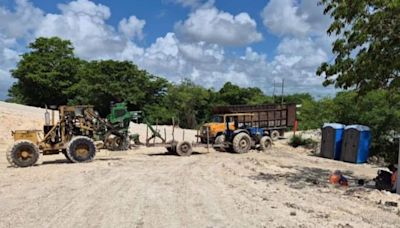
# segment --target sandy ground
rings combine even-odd
[[[37,166],[26,168],[10,168],[5,158],[4,151],[9,143],[7,134],[2,133],[3,141],[0,147],[0,227],[400,227],[400,207],[385,206],[385,202],[391,201],[400,203],[400,196],[355,185],[355,179],[362,178],[369,179],[375,176],[377,167],[365,164],[357,165],[324,159],[313,155],[306,149],[294,149],[286,145],[286,140],[279,140],[270,151],[263,153],[253,151],[246,154],[221,153],[201,148],[196,149],[197,153],[188,158],[165,154],[165,148],[147,148],[143,147],[125,152],[100,151],[93,162],[81,164],[68,164],[62,155],[44,156]],[[15,120],[24,125],[25,112],[43,112],[10,104],[6,107],[0,102],[0,122],[2,131],[10,131],[3,124],[6,118],[10,125]],[[350,179],[350,187],[337,187],[327,183],[329,174],[336,169],[342,170]],[[4,112],[12,110],[13,106],[20,108],[18,115],[12,118]],[[185,130],[185,138],[192,141],[195,131]],[[141,125],[134,125],[138,132],[146,132],[145,127]],[[176,137],[183,137],[183,130],[179,129]]]

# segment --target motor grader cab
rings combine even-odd
[[[7,159],[12,166],[19,167],[25,167],[34,165],[38,161],[40,154],[49,155],[63,153],[68,160],[72,162],[86,162],[90,161],[95,157],[96,151],[96,147],[93,140],[95,133],[104,131],[105,124],[99,124],[98,114],[93,110],[93,106],[82,105],[78,106],[59,106],[59,117],[57,121],[55,119],[55,112],[53,108],[52,113],[52,117],[50,121],[50,113],[46,110],[45,117],[45,124],[42,131],[38,130],[17,130],[12,132],[14,139],[14,143],[7,152]]]

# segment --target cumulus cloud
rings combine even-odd
[[[188,20],[178,22],[175,27],[177,32],[183,39],[196,42],[201,41],[223,45],[230,45],[239,46],[257,42],[262,40],[262,34],[257,31],[257,26],[255,20],[250,17],[249,14],[243,12],[235,15],[219,10],[213,6],[204,6],[189,14]]]
[[[256,30],[256,22],[246,13],[232,14],[218,10],[211,2],[199,6],[191,12],[186,20],[177,23],[175,30],[157,38],[155,42],[146,47],[138,45],[136,41],[144,38],[143,31],[147,21],[138,18],[134,15],[121,20],[116,28],[106,22],[111,16],[111,11],[107,6],[87,0],[78,0],[58,5],[59,13],[45,13],[28,2],[20,0],[14,12],[4,8],[0,8],[0,18],[8,17],[16,19],[13,23],[28,24],[26,19],[20,16],[21,12],[28,12],[36,18],[33,24],[14,30],[0,19],[0,98],[4,96],[5,92],[12,82],[8,70],[14,67],[26,43],[17,40],[22,38],[28,42],[39,36],[58,36],[72,41],[78,56],[85,59],[105,59],[130,60],[152,73],[164,77],[174,82],[178,82],[184,78],[188,78],[199,84],[209,87],[220,88],[225,82],[230,81],[241,86],[256,86],[271,94],[274,80],[279,81],[284,77],[288,92],[305,92],[310,91],[315,94],[327,92],[321,90],[321,80],[315,76],[315,69],[322,61],[326,61],[328,57],[326,40],[321,36],[311,38],[309,34],[316,34],[317,29],[321,30],[320,23],[310,18],[318,18],[318,14],[306,11],[306,3],[295,4],[291,1],[283,0],[292,8],[293,20],[297,20],[308,25],[306,30],[294,33],[281,30],[282,39],[276,50],[276,55],[267,58],[266,54],[254,51],[249,45],[262,39],[262,35]],[[246,46],[241,55],[225,51],[225,46]],[[267,5],[274,3],[272,0]]]
[[[189,7],[193,8],[198,7],[204,3],[206,1],[204,0],[169,0],[171,1],[181,5],[185,7]]]
[[[262,16],[264,25],[268,28],[271,33],[281,36],[289,35],[299,37],[309,35],[320,35],[325,32],[330,21],[330,18],[322,13],[323,7],[318,5],[318,0],[305,0],[301,1],[291,0],[271,0],[265,7],[260,15]]]
[[[43,12],[39,9],[34,7],[31,3],[26,0],[16,0],[16,6],[14,12],[4,7],[0,7],[0,33],[12,38],[20,38],[28,36],[34,29],[36,29],[41,20],[43,16]]]
[[[146,23],[145,20],[141,20],[139,19],[135,16],[132,16],[127,19],[122,19],[119,24],[119,31],[125,35],[128,39],[138,38],[139,39],[143,39],[143,31],[142,31]]]

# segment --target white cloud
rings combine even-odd
[[[28,36],[34,29],[36,29],[41,20],[43,16],[43,12],[39,9],[34,7],[31,3],[26,0],[16,0],[16,6],[15,11],[11,11],[3,7],[0,7],[0,34],[6,35],[7,37],[14,38],[20,38]]]
[[[268,62],[266,54],[256,52],[250,47],[246,47],[242,55],[226,52],[225,45],[246,45],[259,41],[262,37],[256,29],[256,22],[246,13],[234,15],[216,9],[212,2],[195,9],[191,12],[186,20],[176,25],[176,32],[170,32],[156,39],[154,43],[147,47],[142,47],[134,41],[143,38],[143,29],[146,22],[133,15],[121,20],[117,28],[107,23],[111,15],[110,9],[106,6],[86,0],[79,0],[59,5],[60,13],[46,14],[26,1],[20,1],[15,12],[0,7],[0,15],[6,15],[15,19],[15,24],[28,22],[22,16],[20,21],[17,12],[36,12],[30,15],[36,15],[35,26],[29,26],[13,31],[5,22],[0,21],[0,75],[0,98],[12,82],[8,71],[15,66],[23,47],[27,44],[17,44],[18,37],[30,41],[39,36],[58,36],[72,41],[78,56],[89,60],[94,59],[105,59],[130,60],[152,73],[164,77],[174,82],[187,78],[207,87],[220,88],[225,82],[230,81],[241,86],[256,86],[271,94],[274,80],[279,81],[284,77],[287,90],[291,92],[301,92],[326,93],[326,90],[321,90],[321,80],[315,76],[315,70],[321,62],[328,58],[327,45],[326,39],[322,36],[310,38],[310,34],[317,34],[320,22],[314,22],[309,18],[318,18],[318,14],[305,13],[306,4],[295,5],[290,2],[291,6],[296,6],[295,15],[300,15],[300,23],[308,23],[308,29],[303,33],[282,32],[283,37],[276,51],[276,55],[270,57]]]
[[[199,6],[204,2],[206,1],[203,0],[169,0],[172,1],[185,7],[189,7],[194,8]]]
[[[139,39],[143,39],[143,31],[142,31],[146,23],[145,20],[141,20],[139,19],[135,16],[132,16],[127,19],[122,19],[119,24],[119,31],[125,35],[128,39],[138,38]]]
[[[318,5],[318,0],[304,0],[300,1],[292,0],[271,0],[262,11],[261,16],[262,16],[264,25],[274,34],[281,36],[289,35],[299,37],[303,37],[309,35],[320,35],[324,33],[331,20],[328,15],[323,15],[323,7]]]
[[[253,43],[262,40],[262,35],[257,30],[256,22],[246,13],[241,13],[234,15],[219,10],[213,6],[202,7],[189,14],[189,18],[185,21],[178,22],[175,27],[179,35],[185,40],[194,42],[203,41],[210,43],[213,43],[221,45],[231,45],[238,46]]]

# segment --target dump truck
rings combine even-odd
[[[230,130],[235,130],[235,127],[232,118],[238,116],[239,123],[247,121],[246,118],[248,118],[246,114],[254,114],[253,120],[255,128],[256,127],[265,129],[272,140],[276,140],[281,136],[282,136],[288,127],[293,127],[296,119],[296,104],[267,104],[263,105],[242,105],[220,106],[214,107],[212,111],[213,115],[212,121],[203,125],[200,130],[200,134],[198,135],[203,143],[207,141],[207,132],[209,135],[209,140],[213,143],[217,141],[218,136],[222,135],[229,125]]]

